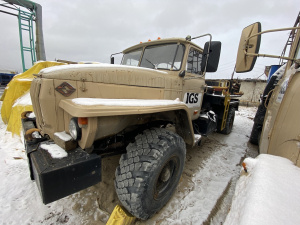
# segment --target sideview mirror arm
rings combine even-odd
[[[248,53],[246,50],[249,48],[251,48],[251,46],[249,46],[246,44],[244,46],[244,54],[248,56],[255,57],[263,57],[276,58],[290,60],[296,60],[293,58],[288,57],[273,55],[264,54]],[[245,44],[246,43],[252,38],[261,35],[261,34],[275,32],[280,31],[291,30],[295,30],[300,29],[300,27],[289,27],[291,28],[286,28],[276,29],[268,30],[260,32],[249,37],[245,40]]]
[[[210,34],[203,34],[205,35],[201,35],[196,37],[191,38],[191,40],[207,36],[209,36],[210,40],[209,41],[208,50],[206,59],[205,66],[203,73],[203,75],[205,75],[208,61],[210,49],[210,45],[212,40],[212,35]]]
[[[111,54],[110,59],[110,63],[113,64],[114,64],[114,57],[113,56],[118,54],[122,54],[124,52],[119,52],[117,53]]]

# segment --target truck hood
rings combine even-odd
[[[168,74],[167,72],[146,68],[120,65],[104,64],[75,64],[71,65],[64,65],[51,67],[41,70],[38,76],[42,78],[54,79],[59,80],[67,80],[78,81],[93,82],[113,84],[118,84],[138,86],[155,87],[165,87],[165,78]]]

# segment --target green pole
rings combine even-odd
[[[23,47],[22,31],[21,12],[20,7],[19,9],[18,19],[19,25],[19,33],[20,45],[21,51],[22,67],[24,73],[26,71],[25,66],[24,56]]]

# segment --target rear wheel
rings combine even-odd
[[[178,135],[168,130],[160,128],[156,128],[154,129],[146,130],[141,134],[137,135],[134,143],[129,144],[127,148],[127,153],[122,155],[120,159],[120,165],[116,171],[116,179],[115,183],[116,191],[121,202],[126,209],[137,218],[147,219],[158,211],[169,201],[177,186],[183,170],[186,152],[185,144],[182,138]]]
[[[218,131],[223,134],[227,134],[226,135],[231,133],[232,130],[235,117],[235,108],[231,108],[233,107],[229,108],[228,114],[225,126],[226,127],[222,130],[221,131],[219,130]],[[222,126],[220,124],[219,128]]]

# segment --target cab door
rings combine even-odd
[[[201,71],[202,52],[200,50],[190,46],[187,58],[186,66],[186,70],[185,76],[183,79],[183,85],[182,98],[184,103],[188,106],[190,115],[193,120],[198,118],[200,114],[201,105],[202,105],[203,98],[205,87],[205,79]]]

